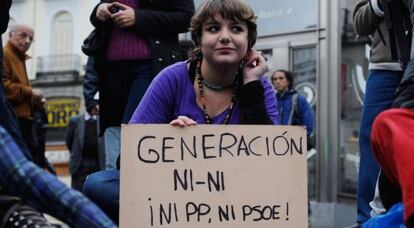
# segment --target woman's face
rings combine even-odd
[[[211,18],[202,25],[202,33],[200,46],[204,59],[214,64],[239,64],[247,52],[248,46],[248,27],[243,23],[238,22],[234,20],[224,19],[220,14],[216,14],[213,18]]]

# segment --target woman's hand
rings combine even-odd
[[[181,126],[179,127],[193,126],[197,124],[195,121],[185,116],[178,116],[178,118],[170,122],[170,125],[173,126]]]
[[[101,21],[107,21],[111,16],[111,12],[109,10],[112,4],[110,3],[103,3],[99,5],[97,10],[96,13],[97,18]]]
[[[260,51],[252,50],[245,56],[244,60],[243,77],[243,84],[246,84],[252,81],[259,80],[260,80],[263,75],[268,71],[268,67],[265,58]]]
[[[135,24],[135,10],[131,7],[127,5],[117,2],[113,2],[111,7],[115,7],[121,10],[111,15],[112,20],[120,27],[122,28],[134,26]]]

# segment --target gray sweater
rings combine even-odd
[[[372,43],[370,54],[370,62],[369,69],[372,70],[376,69],[379,70],[385,70],[400,71],[402,70],[398,61],[393,61],[391,55],[391,51],[389,46],[385,46],[380,37],[379,33],[378,28],[380,29],[383,35],[386,42],[389,43],[389,37],[384,18],[384,14],[379,5],[378,0],[360,0],[356,5],[353,12],[353,23],[355,30],[358,35],[365,36],[370,36]],[[412,0],[405,0],[410,1]]]

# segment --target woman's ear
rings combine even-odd
[[[242,61],[245,62],[247,62],[249,60],[252,53],[252,49],[249,48],[247,51],[245,56],[244,56]]]

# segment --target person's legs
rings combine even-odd
[[[112,126],[119,127],[123,123],[128,123],[132,115],[144,94],[146,90],[149,86],[154,76],[152,74],[150,61],[142,61],[133,60],[129,61],[116,61],[108,62],[107,70],[107,78],[104,80],[107,97],[106,95],[104,106],[106,110],[101,110],[105,116],[110,116],[108,123],[104,124],[108,127]]]
[[[105,168],[106,170],[117,169],[116,163],[120,152],[120,127],[110,127],[105,130],[104,137],[105,164]]]
[[[358,187],[357,199],[358,215],[357,222],[363,223],[369,219],[371,209],[369,204],[373,200],[377,178],[379,171],[379,167],[371,150],[370,142],[371,128],[373,122],[376,116],[381,112],[391,107],[392,102],[394,97],[395,91],[402,77],[402,72],[392,71],[371,70],[367,82],[361,119],[360,128],[359,146],[360,150],[360,161]]]
[[[410,109],[391,109],[380,114],[376,119],[373,126],[371,139],[373,151],[384,173],[390,181],[399,185],[402,192],[404,208],[405,208],[404,215],[406,223],[414,214],[414,182],[412,178],[414,174],[414,130],[414,111]]]
[[[34,123],[32,120],[28,119],[18,118],[17,120],[23,140],[25,143],[30,153],[34,163],[40,167],[45,168],[40,165],[44,162],[40,161],[39,157],[38,157],[36,152],[38,147],[34,133],[34,129],[33,127]]]
[[[131,61],[131,73],[132,79],[131,77],[132,84],[129,93],[128,100],[125,107],[124,112],[123,119],[122,123],[128,123],[138,105],[152,81],[154,77],[151,72],[151,66],[150,62],[144,61]]]
[[[119,205],[120,183],[120,172],[117,170],[105,170],[89,175],[84,183],[82,192],[92,201],[98,205],[115,223],[119,223]]]
[[[104,103],[102,109],[100,110],[103,122],[105,120],[105,127],[120,127],[123,117],[125,107],[128,100],[129,93],[131,86],[132,82],[130,79],[130,71],[128,61],[109,61],[107,67],[107,76],[104,81],[104,86],[103,90],[106,95],[102,102]]]

